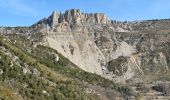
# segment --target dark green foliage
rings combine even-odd
[[[20,92],[23,96],[27,96],[27,98],[36,97],[38,93],[40,95],[38,96],[43,96],[43,94],[41,94],[42,90],[45,89],[45,83],[41,80],[37,79],[37,77],[32,75],[32,74],[23,75],[22,68],[18,66],[14,63],[14,65],[10,67],[11,61],[12,61],[9,57],[5,55],[1,52],[0,53],[0,58],[1,56],[0,65],[0,69],[4,70],[3,71],[3,73],[0,79],[0,81],[15,79],[14,80],[13,82],[17,85],[14,86],[19,89],[19,94]],[[29,86],[26,88],[22,87],[24,86],[22,85],[26,83]]]

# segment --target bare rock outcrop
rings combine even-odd
[[[166,34],[158,33],[154,34],[155,27],[157,27],[157,23],[164,24],[166,20],[162,21],[157,21],[129,22],[111,21],[105,14],[99,13],[84,13],[77,9],[71,9],[73,10],[68,10],[64,13],[60,13],[54,12],[52,14],[48,19],[44,19],[33,25],[31,29],[32,33],[32,37],[38,37],[34,35],[41,34],[43,39],[42,43],[55,49],[71,61],[82,69],[89,72],[95,73],[114,81],[120,82],[128,80],[134,77],[139,77],[154,70],[162,69],[169,70],[169,51],[165,50],[165,48],[169,50],[167,46],[162,45],[169,45],[170,37],[168,33]],[[161,24],[158,31],[164,30],[164,28],[161,28]],[[124,58],[126,62],[123,61],[120,57]],[[151,25],[146,29],[146,25]],[[169,25],[167,22],[167,26]]]
[[[27,37],[34,43],[42,44],[50,47],[56,50],[75,64],[82,69],[89,72],[98,74],[113,81],[120,82],[140,77],[147,74],[159,72],[161,70],[168,71],[170,66],[170,33],[169,29],[170,25],[170,20],[167,19],[163,20],[152,20],[132,22],[125,22],[110,20],[105,14],[101,13],[84,13],[77,9],[71,9],[73,10],[68,10],[64,13],[54,11],[51,16],[43,19],[33,25],[29,27],[9,28],[1,28],[0,31],[7,34],[12,32],[21,33],[25,32]]]

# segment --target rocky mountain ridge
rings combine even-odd
[[[154,72],[164,71],[168,71],[170,66],[170,47],[169,49],[170,31],[169,29],[170,25],[170,20],[150,20],[138,22],[125,22],[113,21],[108,18],[105,14],[99,13],[92,14],[90,13],[83,13],[78,9],[74,9],[61,13],[53,12],[53,14],[47,18],[44,19],[29,27],[16,29],[1,29],[2,33],[26,33],[27,38],[28,38],[36,44],[40,44],[48,46],[56,50],[75,64],[82,69],[89,72],[98,74],[115,82],[124,82],[128,80],[135,80],[142,81],[141,76],[149,75],[151,73],[156,76]]]

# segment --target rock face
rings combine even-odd
[[[139,22],[122,22],[110,20],[105,14],[99,13],[91,14],[93,13],[83,13],[78,9],[74,9],[61,13],[53,12],[51,16],[42,20],[31,26],[27,29],[27,33],[28,38],[35,42],[48,46],[56,50],[75,64],[82,69],[89,72],[98,74],[111,80],[118,82],[120,82],[139,77],[146,74],[158,72],[161,70],[168,71],[170,66],[170,29],[169,31],[170,24],[170,20],[167,19],[163,20],[151,20]]]
[[[59,13],[55,12],[48,18],[40,21],[32,26],[31,25],[31,30],[33,34],[31,34],[32,38],[37,37],[37,34],[42,36],[42,40],[41,43],[55,49],[60,53],[66,57],[71,61],[82,69],[89,72],[95,73],[112,80],[119,82],[125,81],[131,79],[135,76],[140,76],[148,73],[153,72],[159,69],[168,70],[170,66],[169,61],[170,57],[169,52],[169,44],[170,36],[169,32],[165,27],[160,25],[161,24],[166,25],[166,27],[170,26],[170,20],[158,20],[138,22],[121,22],[109,20],[105,14],[99,13],[91,14],[93,13],[83,13],[78,9],[67,10],[65,13]],[[155,30],[159,28],[159,32]]]
[[[33,25],[32,27],[36,29],[42,28],[44,29],[38,31],[42,31],[57,32],[73,32],[71,31],[80,32],[87,32],[97,30],[102,30],[107,28],[111,28],[115,30],[116,31],[127,31],[128,27],[127,25],[119,25],[119,23],[118,22],[109,20],[107,16],[105,14],[101,13],[94,13],[96,14],[90,13],[83,13],[78,9],[71,9],[73,10],[69,10],[64,13],[60,13],[54,12],[52,14],[49,18],[46,19],[46,18]],[[125,22],[124,24],[126,24]],[[115,24],[112,24],[113,23]]]

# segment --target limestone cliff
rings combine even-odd
[[[169,70],[170,64],[170,30],[169,31],[170,24],[170,20],[151,20],[135,22],[123,22],[110,20],[105,14],[101,13],[84,13],[77,9],[73,9],[62,13],[53,12],[52,15],[47,18],[43,19],[35,24],[25,29],[21,28],[21,32],[15,31],[22,34],[22,29],[26,30],[27,36],[30,39],[34,42],[46,45],[56,50],[75,64],[82,69],[89,72],[98,74],[113,81],[120,82],[141,77],[141,76],[146,75],[153,73],[159,72],[161,70],[165,71]],[[7,29],[4,31],[8,31]]]
[[[65,13],[59,13],[55,12],[48,18],[42,20],[35,24],[31,27],[32,35],[33,39],[38,34],[42,35],[43,39],[43,44],[47,45],[55,49],[66,57],[71,61],[82,69],[89,72],[95,73],[107,78],[118,82],[128,80],[133,78],[139,76],[152,72],[157,69],[163,69],[168,70],[170,66],[169,63],[170,56],[169,51],[168,45],[169,46],[170,35],[167,29],[161,28],[163,27],[157,23],[165,24],[167,22],[166,27],[170,26],[169,20],[162,21],[162,20],[153,21],[131,22],[125,22],[113,21],[108,18],[105,14],[99,13],[83,13],[78,9],[67,10]],[[160,32],[155,30],[158,26]],[[124,59],[119,59],[122,57]]]

